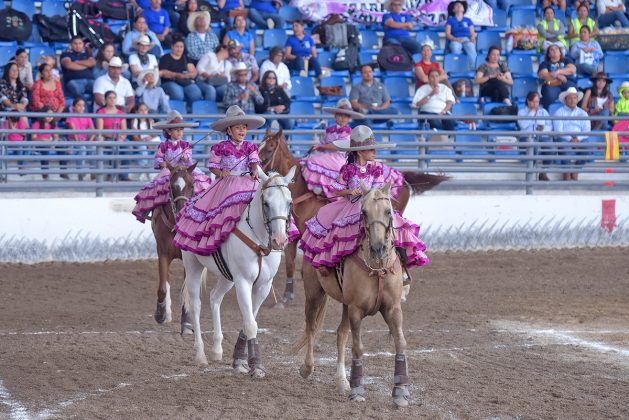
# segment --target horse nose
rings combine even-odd
[[[271,244],[272,248],[276,250],[280,250],[284,248],[286,246],[288,239],[286,234],[284,233],[280,233],[273,235],[271,239]]]
[[[385,244],[374,244],[370,246],[371,256],[377,259],[381,259],[383,258],[385,254],[386,248]]]

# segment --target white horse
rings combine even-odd
[[[232,287],[236,287],[237,298],[243,319],[243,328],[240,332],[234,351],[232,367],[239,372],[247,372],[256,377],[265,377],[265,371],[262,365],[257,337],[258,328],[256,318],[259,309],[271,290],[272,282],[281,262],[281,252],[288,242],[287,232],[291,215],[292,200],[288,185],[292,182],[296,167],[292,167],[285,177],[271,172],[268,176],[259,168],[260,184],[232,234],[225,240],[220,249],[228,270],[234,281],[227,280],[220,271],[225,272],[224,267],[218,267],[213,256],[202,256],[186,251],[182,252],[186,276],[182,292],[186,311],[192,316],[195,341],[195,360],[198,364],[207,365],[201,333],[200,320],[201,301],[200,297],[201,285],[205,282],[206,268],[215,274],[219,279],[212,291],[210,297],[214,330],[212,350],[210,354],[211,360],[220,361],[223,354],[222,343],[223,337],[220,319],[220,306],[224,296]]]

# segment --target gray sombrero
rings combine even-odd
[[[225,117],[211,124],[210,128],[216,131],[223,132],[228,128],[234,125],[245,124],[248,129],[255,129],[260,127],[266,123],[265,118],[255,115],[246,115],[238,105],[231,105],[226,112]]]
[[[198,126],[200,124],[197,122],[184,122],[183,118],[179,112],[175,110],[171,110],[167,115],[166,119],[161,121],[156,122],[153,126],[153,128],[166,130],[164,129],[179,128],[193,128]]]
[[[333,114],[342,114],[347,115],[351,118],[356,119],[364,119],[365,117],[363,114],[352,110],[351,104],[349,100],[345,98],[340,98],[335,107],[323,107],[322,111]]]
[[[355,151],[394,148],[397,145],[393,143],[377,143],[372,130],[368,126],[362,125],[357,125],[352,131],[349,142],[346,140],[338,140],[333,142],[333,145],[338,149],[342,151]]]

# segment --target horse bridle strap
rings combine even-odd
[[[395,262],[399,259],[395,258],[392,264],[387,268],[373,268],[367,265],[367,263],[356,252],[350,256],[356,264],[371,277],[378,277],[378,290],[375,303],[371,311],[366,314],[370,316],[375,315],[379,310],[382,303],[384,287],[384,281],[386,276],[394,273]]]
[[[258,274],[255,279],[254,284],[258,279],[261,273],[262,258],[269,255],[271,251],[271,247],[263,247],[259,245],[254,242],[245,234],[238,228],[236,227],[233,232],[242,242],[246,245],[257,255],[258,265]]]
[[[173,223],[168,219],[166,205],[162,205],[161,208],[161,219],[164,224],[170,231],[170,232],[174,232],[175,230],[175,224]]]

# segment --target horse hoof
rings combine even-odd
[[[365,398],[364,394],[365,392],[363,386],[358,386],[360,387],[352,388],[348,397],[350,401],[357,402],[364,402]]]
[[[208,362],[206,356],[203,354],[199,355],[198,354],[195,358],[195,363],[200,366],[207,366],[208,364]]]
[[[210,352],[210,360],[215,361],[221,361],[222,359],[222,351],[221,353],[217,352]]]
[[[258,368],[254,368],[250,373],[250,375],[252,378],[259,379],[263,378],[266,376],[266,372],[261,368],[257,367]]]
[[[309,377],[315,369],[313,367],[311,368],[306,367],[306,365],[302,365],[299,370],[301,376],[305,379]]]
[[[346,392],[350,391],[350,385],[349,381],[345,378],[339,378],[337,381],[337,392],[341,395],[345,395]]]
[[[294,292],[285,292],[282,298],[283,303],[287,303],[294,300]]]
[[[393,399],[393,401],[396,406],[401,408],[408,407],[409,403],[409,401],[407,397],[397,397]]]
[[[410,396],[410,392],[406,386],[394,386],[392,394],[394,404],[398,407],[407,407],[409,404]]]
[[[233,362],[232,367],[235,373],[240,374],[248,374],[249,372],[248,362],[246,360],[240,359],[235,359]]]
[[[283,301],[281,301],[277,303],[273,306],[275,309],[284,309],[285,307],[285,305]]]
[[[187,335],[192,334],[194,333],[194,329],[191,323],[185,322],[184,321],[181,325],[181,335]]]
[[[165,299],[164,302],[157,302],[157,305],[156,310],[154,316],[155,321],[159,324],[162,324],[167,321],[167,304]]]

